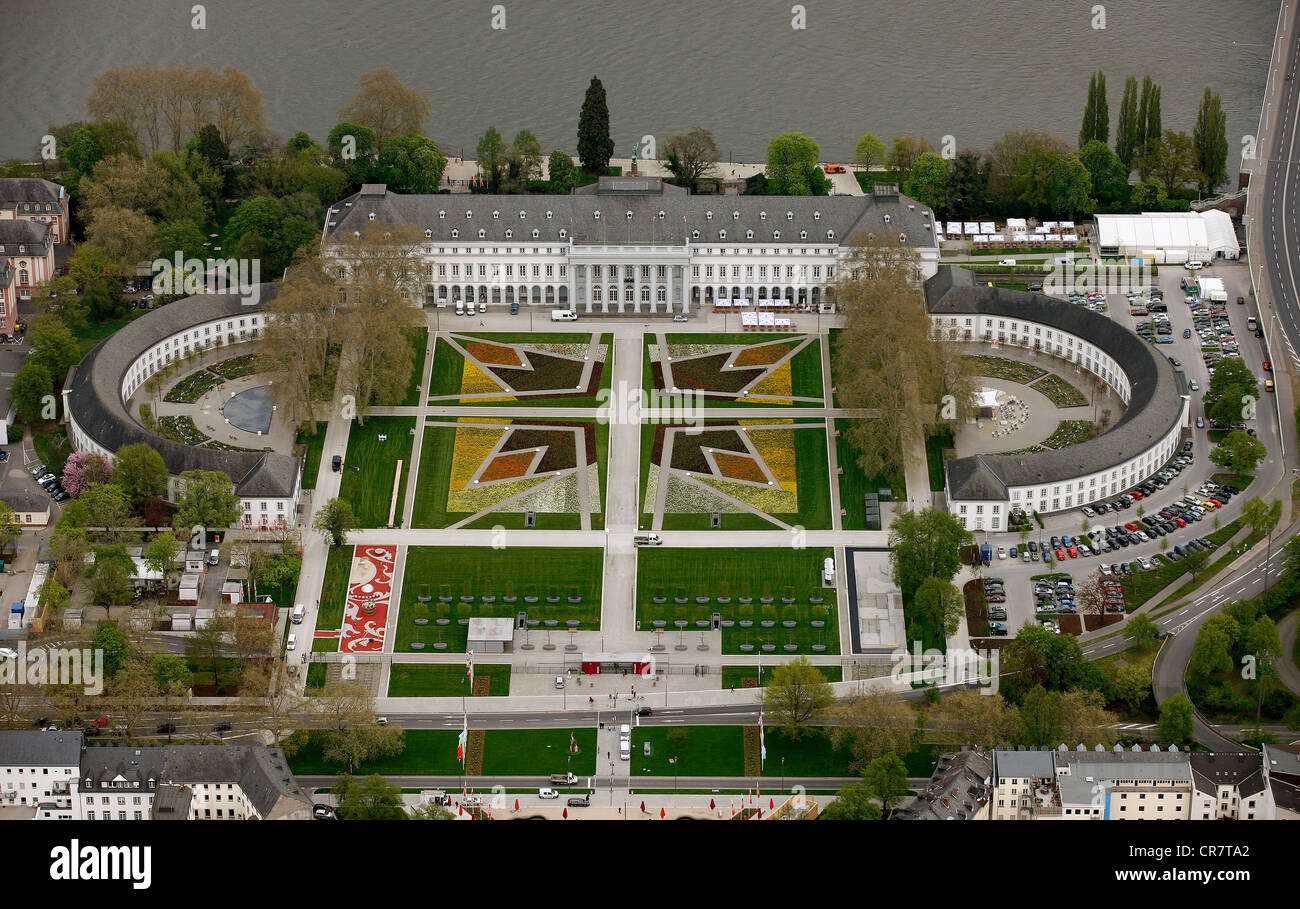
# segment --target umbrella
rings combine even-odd
[[[761,810],[761,806],[757,811],[757,819],[761,819],[762,817]]]
[[[458,805],[458,815],[463,816],[464,812],[463,805]]]
[[[640,809],[643,813],[646,811],[646,807],[644,801],[642,801],[640,805]]]
[[[660,813],[661,819],[664,819],[666,816],[665,808],[661,807],[661,811]]]

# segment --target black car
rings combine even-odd
[[[1029,282],[1026,286],[1028,291],[1043,291],[1043,284],[1040,282]]]
[[[174,734],[177,728],[175,724],[167,723],[159,725],[156,729],[157,734]]]
[[[635,715],[639,717],[646,716],[652,716],[653,712],[652,708],[648,707],[640,707],[635,711]]]
[[[591,798],[590,793],[582,796],[572,796],[567,799],[567,807],[589,807]]]
[[[339,455],[333,455],[331,462],[332,470],[335,472],[340,472],[342,468],[342,457]]]
[[[230,722],[226,721],[222,721],[215,725],[214,731],[219,732],[223,732],[230,731],[232,727]]]

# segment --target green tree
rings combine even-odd
[[[893,136],[891,142],[890,149],[887,156],[887,167],[896,174],[899,181],[905,181],[910,174],[913,166],[918,158],[923,154],[930,153],[934,151],[928,140],[922,137],[902,136]]]
[[[1139,711],[1151,692],[1151,670],[1138,665],[1128,665],[1120,668],[1117,672],[1113,683],[1115,700],[1123,704],[1131,714]]]
[[[960,547],[972,543],[973,537],[956,518],[944,511],[930,507],[918,512],[907,510],[898,513],[890,529],[890,557],[893,579],[901,589],[905,601],[911,601],[926,579],[934,578],[949,582],[960,567]]]
[[[505,143],[495,126],[490,126],[478,142],[476,148],[476,158],[479,169],[487,183],[488,191],[494,194],[501,192],[502,182],[506,174],[507,160]]]
[[[1099,70],[1090,77],[1088,93],[1078,144],[1080,150],[1090,142],[1097,141],[1106,144],[1109,140],[1109,117],[1105,73]]]
[[[896,804],[910,793],[907,768],[897,753],[889,752],[871,761],[863,771],[864,783],[870,792],[880,801],[888,815]]]
[[[1194,707],[1181,692],[1168,699],[1160,705],[1157,729],[1160,739],[1165,742],[1177,745],[1181,745],[1190,741],[1194,733]]]
[[[1081,149],[1080,160],[1091,176],[1092,189],[1103,206],[1117,206],[1127,202],[1129,194],[1128,169],[1108,146],[1094,139]]]
[[[214,528],[224,528],[236,523],[241,515],[239,495],[235,494],[233,480],[222,471],[184,471],[180,476],[181,488],[177,511],[173,523],[175,528],[185,531],[195,527]]]
[[[910,615],[915,620],[921,621],[923,626],[933,630],[936,634],[945,639],[957,633],[965,616],[964,598],[961,592],[952,584],[937,577],[927,577],[921,583],[911,601]]]
[[[663,147],[664,163],[679,184],[693,192],[697,191],[700,181],[712,174],[720,154],[710,131],[697,127],[688,133],[670,135]]]
[[[346,545],[347,534],[350,530],[359,529],[360,525],[349,502],[333,497],[319,511],[313,521],[313,528],[325,536],[329,545],[336,547]]]
[[[579,117],[577,137],[577,151],[583,170],[590,174],[602,174],[607,171],[610,158],[613,154],[614,146],[610,130],[610,119],[605,90],[600,80],[593,76],[586,93]]]
[[[115,622],[103,621],[98,624],[92,646],[94,650],[103,652],[105,680],[111,680],[125,663],[130,654],[130,648],[125,635]]]
[[[213,124],[209,123],[200,128],[196,137],[196,152],[214,169],[220,170],[230,158],[228,147],[221,137],[220,130]]]
[[[1228,615],[1220,614],[1211,617],[1204,622],[1198,632],[1188,666],[1189,675],[1205,678],[1215,672],[1227,672],[1233,669],[1233,654],[1237,640],[1240,634],[1240,627],[1236,621]]]
[[[933,209],[941,209],[947,196],[951,174],[951,166],[948,160],[932,152],[927,152],[917,157],[902,188],[904,194]]]
[[[103,546],[95,552],[95,560],[86,573],[84,580],[91,600],[96,605],[111,606],[129,602],[132,597],[131,575],[134,569],[134,564],[123,546]]]
[[[811,195],[813,191],[812,175],[820,155],[820,146],[812,138],[791,132],[773,138],[768,144],[765,173],[769,186],[769,193],[776,195]]]
[[[1164,186],[1154,179],[1147,179],[1131,187],[1130,194],[1130,202],[1131,206],[1140,210],[1159,210],[1169,196]]]
[[[1051,746],[1061,743],[1063,731],[1061,694],[1057,691],[1047,691],[1041,686],[1035,686],[1025,694],[1020,710],[1020,715],[1026,743],[1039,746]]]
[[[886,154],[886,146],[882,139],[872,133],[867,133],[860,138],[856,144],[852,164],[867,170],[884,163]]]
[[[1193,142],[1195,146],[1197,167],[1203,178],[1201,189],[1203,196],[1227,180],[1227,161],[1228,143],[1226,135],[1226,117],[1219,95],[1207,86],[1202,99],[1193,134]]]
[[[822,809],[819,815],[820,820],[861,821],[882,820],[883,813],[871,788],[864,783],[851,783],[839,790],[835,798]]]
[[[164,223],[158,226],[154,238],[159,257],[170,260],[179,252],[183,260],[206,257],[207,253],[206,244],[207,238],[200,227],[191,218],[183,218],[178,220]]]
[[[1160,632],[1155,622],[1145,613],[1138,613],[1128,618],[1123,635],[1138,651],[1144,651],[1148,649],[1158,640]]]
[[[1115,154],[1124,167],[1126,180],[1137,148],[1142,144],[1138,141],[1141,131],[1138,122],[1138,88],[1135,76],[1130,75],[1126,77],[1116,132]]]
[[[70,328],[60,320],[44,316],[34,319],[28,335],[30,347],[28,362],[34,360],[46,366],[52,376],[61,376],[73,365],[81,359],[79,345]]]
[[[1188,185],[1202,179],[1196,165],[1196,152],[1191,138],[1185,133],[1168,130],[1161,135],[1148,140],[1135,159],[1135,165],[1143,181],[1152,178],[1158,181],[1171,196]]]
[[[350,775],[340,775],[333,786],[338,803],[337,816],[340,820],[402,820],[408,818],[402,798],[401,788],[390,784],[380,775],[374,774],[357,783]]]
[[[764,711],[771,716],[773,723],[785,730],[791,741],[797,741],[810,724],[834,701],[833,693],[823,674],[803,656],[790,662],[777,666],[772,672],[762,694]]]
[[[551,193],[566,195],[570,193],[576,184],[577,170],[572,158],[566,152],[559,150],[554,150],[550,156],[548,163],[548,175]]]
[[[53,380],[48,369],[38,362],[28,361],[19,368],[14,377],[11,387],[11,393],[17,418],[25,422],[33,422],[53,418],[56,414],[50,412],[49,407],[55,403],[53,395]]]
[[[150,669],[158,690],[165,693],[170,692],[183,693],[192,687],[193,681],[191,670],[185,660],[179,654],[157,653],[150,658]]]
[[[143,558],[146,565],[150,570],[160,573],[165,585],[169,575],[174,569],[176,555],[180,552],[181,546],[174,534],[167,532],[160,532],[153,537],[145,547],[143,553]]]
[[[953,162],[947,190],[947,194],[940,211],[955,214],[960,213],[969,217],[978,217],[987,210],[989,176],[980,154],[969,150],[965,150],[958,153]]]
[[[168,474],[166,465],[159,453],[145,442],[125,446],[118,451],[114,463],[114,472],[110,482],[123,490],[134,506],[152,494],[161,496],[166,493]]]
[[[1263,459],[1267,452],[1263,443],[1244,432],[1233,431],[1210,453],[1211,461],[1221,467],[1232,470],[1240,474],[1249,474],[1253,472],[1259,461]]]

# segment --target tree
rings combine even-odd
[[[671,134],[663,146],[663,162],[679,184],[693,192],[697,191],[699,183],[702,179],[711,175],[718,159],[718,149],[710,131],[697,127],[687,134]]]
[[[577,139],[577,151],[583,170],[590,174],[601,174],[607,172],[609,160],[613,156],[614,145],[610,132],[610,120],[605,91],[599,79],[593,76],[586,93],[579,117]]]
[[[920,584],[910,603],[910,617],[945,639],[957,633],[965,616],[964,599],[960,589],[938,577],[927,577]]]
[[[377,757],[400,753],[404,747],[404,733],[400,726],[393,724],[381,725],[375,722],[374,703],[365,685],[358,682],[328,682],[313,703],[320,721],[323,757],[328,761],[345,764],[349,773],[365,762]]]
[[[454,820],[456,816],[449,809],[442,805],[435,802],[428,802],[423,806],[412,809],[411,814],[411,819],[418,820]]]
[[[54,416],[47,407],[53,403],[53,380],[48,369],[39,363],[28,361],[19,368],[14,376],[11,388],[11,394],[18,419],[24,422],[36,422]]]
[[[1105,700],[1101,691],[1077,688],[1062,693],[1060,699],[1060,717],[1062,736],[1067,741],[1112,745],[1117,741],[1117,735],[1113,728],[1114,718],[1105,711]]]
[[[125,635],[115,622],[103,621],[97,627],[92,649],[103,652],[105,680],[112,680],[125,663],[130,655],[130,649]]]
[[[1136,77],[1130,74],[1126,79],[1120,109],[1116,132],[1115,154],[1124,167],[1126,180],[1135,154],[1140,145],[1139,138],[1141,131],[1138,121],[1138,91]]]
[[[813,190],[811,175],[816,168],[820,153],[820,147],[816,141],[799,133],[785,133],[769,141],[765,172],[769,185],[769,193],[777,195],[811,195]]]
[[[227,662],[227,635],[231,628],[231,622],[228,617],[218,614],[211,619],[202,627],[195,630],[185,641],[185,652],[188,659],[200,670],[205,667],[213,675],[213,684],[219,693],[224,693],[225,689],[222,679],[222,674]]]
[[[214,169],[220,169],[226,164],[229,158],[229,148],[221,138],[220,132],[214,124],[208,123],[199,129],[196,139],[195,151]]]
[[[512,183],[519,190],[523,190],[529,182],[540,175],[542,158],[540,142],[530,130],[522,129],[516,135],[507,152]]]
[[[390,136],[411,134],[424,135],[424,125],[432,115],[430,103],[421,92],[402,83],[391,69],[382,67],[361,74],[357,81],[357,92],[349,103],[337,113],[341,120],[361,124],[373,130],[376,142],[381,146]]]
[[[490,126],[479,140],[476,147],[476,157],[479,169],[486,181],[489,192],[495,194],[501,192],[502,184],[506,174],[507,159],[505,143],[495,126]]]
[[[1063,730],[1061,694],[1057,691],[1047,691],[1041,686],[1036,686],[1026,692],[1020,710],[1024,739],[1026,743],[1038,746],[1051,746],[1061,742]]]
[[[895,173],[900,182],[906,181],[912,169],[914,164],[921,155],[933,152],[933,148],[927,139],[921,137],[901,136],[893,136],[887,159],[887,168]]]
[[[1203,196],[1228,179],[1226,169],[1228,145],[1226,134],[1226,117],[1219,95],[1207,87],[1202,99],[1193,133],[1193,141],[1196,151],[1196,166],[1203,178],[1200,188]]]
[[[572,159],[566,152],[559,150],[554,150],[551,155],[548,162],[548,174],[551,193],[568,195],[576,185],[577,169]]]
[[[164,586],[166,586],[168,577],[174,569],[176,555],[181,551],[181,544],[171,532],[160,532],[154,536],[144,548],[143,557],[145,564],[150,570],[161,574]]]
[[[86,228],[86,240],[102,251],[104,255],[126,267],[133,267],[142,260],[150,258],[156,250],[154,238],[157,231],[153,221],[148,215],[118,206],[106,206],[95,210],[93,218]]]
[[[382,145],[377,162],[376,177],[390,184],[395,191],[416,194],[432,194],[438,191],[447,162],[436,143],[424,136],[410,134],[390,137]]]
[[[1210,563],[1210,552],[1202,548],[1188,550],[1182,562],[1184,568],[1192,577],[1193,583],[1197,582]]]
[[[774,668],[762,695],[764,711],[771,716],[774,723],[785,730],[791,741],[797,741],[803,732],[834,700],[834,695],[823,674],[803,656]]]
[[[1127,202],[1129,194],[1128,169],[1111,149],[1101,141],[1093,140],[1083,146],[1080,152],[1080,160],[1089,173],[1093,190],[1099,202],[1105,206],[1117,206]]]
[[[85,580],[87,591],[92,602],[97,605],[111,606],[130,602],[133,592],[131,577],[135,565],[123,547],[118,545],[102,547],[95,552],[95,560],[86,573]]]
[[[948,181],[947,194],[939,209],[952,216],[978,217],[987,210],[989,176],[980,154],[969,149],[958,153],[952,164],[952,170]]]
[[[928,152],[921,155],[916,159],[902,188],[904,194],[933,209],[941,208],[947,196],[951,172],[950,161],[932,152]]]
[[[1145,613],[1138,613],[1128,618],[1124,632],[1124,636],[1138,651],[1144,651],[1150,648],[1159,638],[1160,632],[1155,622]]]
[[[1181,745],[1188,742],[1194,734],[1194,707],[1180,691],[1160,705],[1157,729],[1160,739],[1165,742],[1177,745]]]
[[[168,474],[166,465],[159,453],[145,442],[124,446],[117,452],[111,482],[123,490],[133,505],[152,495],[162,495],[166,492]]]
[[[867,132],[858,140],[851,163],[865,170],[870,170],[875,166],[883,164],[886,156],[886,147],[883,141],[876,135]]]
[[[123,716],[127,736],[131,736],[147,711],[151,709],[150,701],[157,696],[159,692],[152,673],[144,660],[134,657],[129,657],[114,676],[108,688],[108,693],[117,711]]]
[[[1275,500],[1269,504],[1256,495],[1243,504],[1240,517],[1242,521],[1250,527],[1253,536],[1262,536],[1272,531],[1280,519],[1281,513],[1281,500]]]
[[[905,602],[913,599],[927,579],[951,580],[960,567],[960,548],[973,541],[973,537],[956,518],[941,509],[927,508],[919,512],[907,510],[898,513],[890,529],[890,557],[893,580],[899,585]]]
[[[66,373],[69,368],[81,359],[79,345],[71,330],[63,321],[47,316],[41,316],[33,319],[28,336],[30,349],[27,360],[39,362],[47,368],[52,376],[59,377]]]
[[[960,689],[945,697],[932,717],[933,730],[944,735],[946,740],[985,749],[1016,745],[1020,736],[1018,710],[1000,694],[986,695],[983,691]]]
[[[1239,474],[1250,474],[1267,453],[1266,448],[1262,442],[1244,432],[1234,431],[1228,434],[1210,454],[1210,459],[1217,465],[1226,469],[1230,469]]]
[[[1109,117],[1105,73],[1099,70],[1090,79],[1087,99],[1078,144],[1081,150],[1088,142],[1096,141],[1106,144],[1109,140]]]
[[[336,547],[346,545],[347,531],[359,529],[360,525],[354,515],[350,502],[335,498],[328,501],[319,511],[313,521],[313,528],[325,535],[329,545]]]
[[[12,545],[21,535],[23,525],[17,521],[17,515],[11,507],[4,502],[0,502],[0,548],[6,548]]]
[[[916,735],[915,718],[910,707],[901,701],[891,692],[873,688],[867,693],[853,697],[828,712],[829,735],[833,747],[838,750],[847,746],[853,757],[850,767],[856,771],[861,771],[873,760],[888,752],[910,753],[914,744]]]
[[[836,797],[822,809],[818,817],[822,820],[859,821],[877,821],[882,819],[883,813],[871,788],[864,783],[851,783],[842,788],[836,793]]]
[[[225,528],[237,522],[242,514],[239,497],[234,490],[234,483],[228,475],[219,471],[184,471],[180,476],[180,499],[172,526],[184,531],[194,527],[213,528]]]
[[[1135,160],[1135,166],[1144,182],[1149,177],[1158,181],[1170,196],[1188,184],[1203,179],[1196,167],[1196,153],[1191,138],[1185,133],[1166,130],[1162,135],[1149,139],[1139,152]]]
[[[1078,157],[1068,152],[1059,152],[1043,147],[1029,149],[1019,160],[1014,171],[1012,183],[1020,202],[1045,213],[1060,217],[1089,214],[1093,211],[1091,175]]]
[[[1215,672],[1230,672],[1234,665],[1233,655],[1235,646],[1240,633],[1240,626],[1230,615],[1220,614],[1211,617],[1204,622],[1198,632],[1188,665],[1189,675],[1202,677],[1206,677]]]
[[[149,665],[157,690],[164,693],[173,692],[183,693],[193,686],[192,674],[186,661],[180,655],[168,653],[158,653],[151,656]]]
[[[1123,704],[1130,714],[1138,713],[1151,692],[1151,669],[1138,665],[1129,665],[1120,668],[1117,672],[1113,683],[1115,700]]]
[[[869,763],[863,772],[864,782],[868,789],[882,804],[888,815],[899,800],[908,795],[910,791],[906,766],[896,752],[891,752],[882,755]]]
[[[342,775],[335,781],[334,793],[338,801],[337,817],[341,820],[402,820],[408,818],[403,801],[401,788],[390,784],[379,774],[368,776],[358,784],[350,775]]]

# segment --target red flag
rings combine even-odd
[[[458,815],[463,816],[464,812],[464,810],[463,805],[458,805]]]
[[[757,819],[761,819],[762,817],[761,810],[761,806],[757,811]]]
[[[715,809],[715,803],[713,799],[711,797],[710,804],[710,809],[713,810]]]
[[[563,809],[562,815],[564,819],[567,819],[568,814],[567,813],[567,807]]]
[[[735,809],[734,805],[735,804],[731,805],[731,815],[734,819],[735,813]]]
[[[643,813],[646,811],[646,807],[644,801],[642,801],[640,805],[640,809]]]
[[[660,813],[661,819],[664,819],[666,816],[665,808],[661,807],[661,811]]]
[[[769,801],[769,806],[770,810],[774,810],[774,799],[770,798]]]
[[[514,805],[514,811],[516,811],[517,812],[520,808],[519,802],[517,798],[516,799]]]

